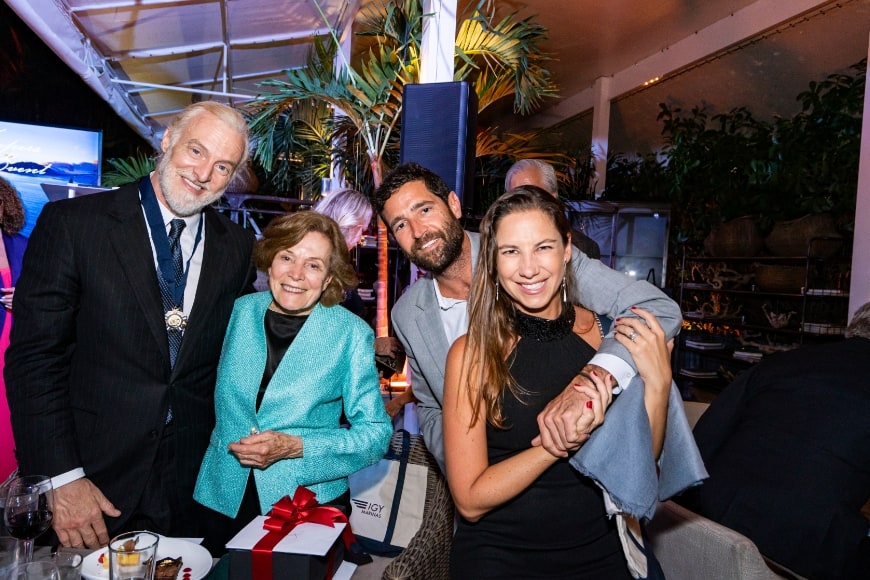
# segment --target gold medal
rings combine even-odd
[[[187,318],[183,311],[179,307],[175,307],[166,312],[165,317],[166,327],[167,331],[180,331],[184,330],[186,326]]]

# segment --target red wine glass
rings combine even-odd
[[[32,475],[17,478],[11,481],[8,488],[4,513],[4,519],[8,533],[18,539],[24,541],[25,551],[25,562],[32,562],[33,541],[50,527],[52,521],[53,501],[53,491],[50,478],[46,476]]]

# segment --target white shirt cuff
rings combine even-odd
[[[83,468],[77,468],[51,478],[53,488],[55,489],[59,487],[85,477],[85,473]]]
[[[606,370],[611,374],[618,384],[613,391],[615,395],[621,393],[624,387],[628,385],[633,377],[638,373],[626,362],[617,356],[605,353],[598,353],[592,357],[588,364],[594,364]]]

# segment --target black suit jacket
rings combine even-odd
[[[681,502],[703,515],[736,530],[753,540],[764,555],[804,576],[815,578],[852,578],[861,543],[868,531],[868,520],[860,514],[861,507],[870,497],[870,339],[856,337],[835,343],[799,349],[774,355],[740,376],[714,400],[695,427],[694,434],[710,475],[707,481],[684,496]]]
[[[195,480],[214,422],[213,392],[222,341],[235,298],[249,289],[255,275],[251,263],[252,235],[209,208],[204,211],[205,231],[203,261],[194,304],[174,370],[170,368],[167,338],[156,269],[136,183],[120,189],[45,205],[31,236],[14,299],[15,323],[6,357],[5,379],[21,472],[58,475],[80,466],[123,515],[109,527],[118,529],[137,504],[154,461],[170,402],[173,410],[176,446],[177,481],[183,498],[191,497]]]

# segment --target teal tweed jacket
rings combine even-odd
[[[237,516],[251,468],[242,466],[227,446],[252,432],[252,428],[277,431],[302,437],[304,457],[280,460],[265,469],[254,469],[254,478],[264,515],[282,496],[292,495],[299,485],[309,488],[322,504],[346,492],[348,475],[381,459],[387,449],[393,426],[384,409],[374,358],[374,338],[372,329],[360,318],[340,306],[327,307],[317,304],[276,369],[261,403],[259,411],[255,413],[256,398],[266,361],[265,313],[273,297],[268,291],[238,298],[226,334],[219,364],[215,397],[216,424],[198,476],[194,496],[196,501],[229,517]],[[348,430],[339,426],[342,410],[351,426]]]

